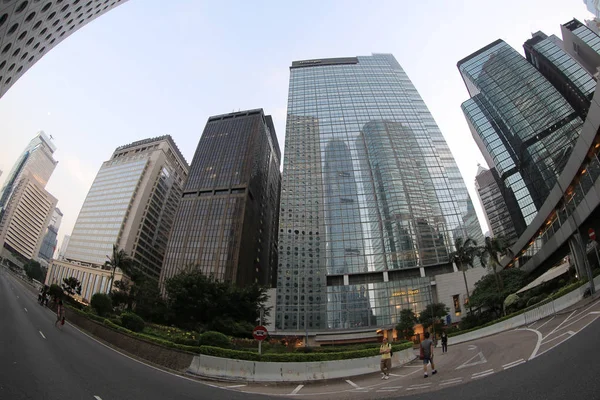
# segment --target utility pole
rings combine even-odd
[[[260,309],[259,320],[259,325],[262,326],[263,326],[264,311],[264,307],[261,305]],[[258,347],[258,354],[261,355],[262,353],[262,340],[259,340]]]

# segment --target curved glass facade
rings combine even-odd
[[[446,142],[423,101],[405,73],[392,55],[379,54],[365,57],[313,60],[294,62],[291,68],[280,217],[276,328],[287,330],[351,329],[395,325],[401,308],[411,308],[418,313],[432,301],[431,276],[453,270],[448,256],[455,238],[469,236],[481,242],[482,233],[465,185]]]

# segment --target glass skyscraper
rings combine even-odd
[[[500,178],[518,202],[521,216],[526,225],[530,224],[549,194],[566,163],[583,124],[582,118],[550,81],[521,55],[502,40],[497,40],[458,62],[458,67],[471,97],[461,105],[472,133],[488,164],[495,168]],[[538,46],[541,42],[536,45],[536,49],[550,57],[552,51]]]
[[[279,233],[279,264],[277,282],[276,329],[281,330],[299,330],[354,329],[391,326],[397,323],[401,309],[410,308],[419,314],[433,299],[431,280],[433,275],[454,271],[449,258],[455,238],[469,236],[482,243],[482,233],[464,182],[445,140],[419,94],[395,58],[389,54],[375,54],[371,56],[297,61],[291,65]]]

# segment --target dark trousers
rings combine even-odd
[[[443,353],[446,353],[447,351],[447,343],[442,342],[442,349]]]

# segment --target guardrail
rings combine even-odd
[[[489,326],[460,335],[449,337],[448,344],[452,345],[466,342],[489,336],[530,324],[544,318],[551,316],[576,304],[583,299],[584,293],[589,285],[584,285],[559,298],[524,313]],[[600,290],[600,275],[594,279],[594,283],[596,290]]]
[[[186,373],[213,379],[231,381],[262,382],[305,382],[340,378],[344,378],[378,372],[380,367],[380,356],[342,360],[315,362],[288,362],[284,363],[249,361],[229,359],[203,355],[195,355]],[[392,357],[392,365],[397,366],[406,364],[416,358],[415,351],[411,348],[394,353]]]

